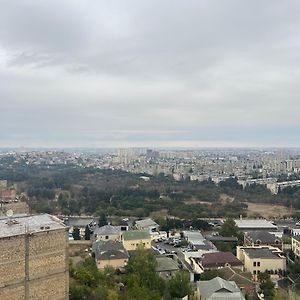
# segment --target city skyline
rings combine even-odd
[[[300,88],[298,83],[300,76],[298,65],[300,49],[299,20],[300,4],[292,1],[258,1],[244,2],[232,0],[226,2],[214,1],[74,1],[23,1],[12,0],[1,2],[0,19],[0,76],[1,120],[0,147],[86,147],[90,148],[107,147],[191,148],[216,147],[300,147],[300,122],[298,117]]]

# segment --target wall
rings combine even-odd
[[[297,256],[299,259],[300,255],[300,242],[293,238],[292,239],[292,251],[294,252],[295,256]]]
[[[96,261],[98,269],[103,269],[107,266],[110,266],[114,268],[119,268],[123,267],[127,264],[128,260],[129,259],[115,259],[113,260],[100,260]]]
[[[117,235],[96,235],[95,240],[98,241],[109,241],[107,240],[116,241],[120,241],[120,234],[115,234]],[[109,238],[106,238],[107,237]]]
[[[33,300],[38,299],[60,300],[69,298],[68,249],[68,240],[67,229],[60,229],[58,230],[51,230],[24,235],[20,235],[8,238],[4,238],[0,239],[0,274],[5,274],[5,276],[0,276],[0,299],[10,300],[29,299]],[[28,290],[27,299],[25,296],[25,290]]]
[[[124,248],[128,251],[136,250],[139,247],[137,246],[143,245],[145,249],[150,249],[151,247],[151,239],[147,239],[145,240],[123,240],[123,244]]]

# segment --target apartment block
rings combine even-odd
[[[68,229],[59,219],[47,214],[42,215],[20,216],[0,218],[0,300],[35,300],[39,299],[64,300],[69,299],[68,246]]]

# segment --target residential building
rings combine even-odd
[[[253,281],[253,277],[251,273],[240,270],[240,269],[228,266],[220,269],[218,269],[218,276],[219,276],[225,280],[227,280],[234,281],[241,290],[241,291],[247,295],[249,299],[256,299],[256,282]]]
[[[98,241],[94,243],[93,248],[94,248],[95,258],[98,269],[103,269],[107,266],[109,266],[115,268],[120,268],[124,267],[127,263],[129,258],[129,255],[127,251],[121,242],[117,241],[107,240],[109,241]]]
[[[298,235],[292,237],[292,250],[295,255],[295,256],[298,260],[300,257],[300,236]]]
[[[270,246],[260,247],[245,247],[237,246],[237,256],[244,264],[245,270],[249,272],[255,276],[256,275],[267,270],[272,271],[276,274],[281,271],[286,270],[286,258],[282,254],[281,250]]]
[[[151,238],[150,234],[148,230],[132,230],[130,231],[126,231],[122,233],[121,238],[124,246],[127,251],[131,251],[136,250],[140,246],[144,247],[146,249],[151,249]]]
[[[249,231],[245,233],[244,238],[244,246],[270,246],[278,248],[283,251],[283,243],[281,239],[273,234],[268,232],[269,231]]]
[[[146,229],[150,231],[150,232],[157,231],[159,230],[159,226],[156,222],[149,218],[147,219],[135,221],[135,225],[138,230],[146,230]]]
[[[266,230],[272,231],[276,231],[278,227],[271,222],[264,219],[236,219],[235,222],[238,228],[243,231],[252,231],[261,230],[268,231]]]
[[[300,228],[292,228],[291,230],[291,234],[292,236],[296,236],[300,235]]]
[[[74,228],[78,228],[81,236],[83,237],[85,233],[86,226],[91,226],[91,227],[96,224],[96,222],[93,218],[87,217],[69,217],[64,220],[65,224],[69,227],[69,231],[72,233],[74,230]]]
[[[156,268],[156,272],[158,272],[160,276],[164,278],[168,278],[172,277],[175,273],[179,271],[179,267],[177,261],[169,257],[163,256],[157,256],[156,258],[157,264]]]
[[[201,273],[209,269],[217,269],[222,268],[228,266],[234,267],[243,270],[243,262],[241,261],[230,252],[213,252],[209,253],[205,253],[199,260],[196,260],[199,267],[199,273]]]
[[[17,299],[32,300],[45,299],[58,300],[69,299],[69,287],[68,228],[57,218],[47,214],[40,215],[19,216],[0,218],[0,299],[12,300]]]
[[[183,235],[186,240],[189,244],[190,247],[195,250],[205,250],[209,251],[216,250],[216,248],[212,242],[203,237],[203,236],[200,231],[183,231]]]
[[[120,241],[120,236],[121,232],[120,228],[115,226],[109,225],[103,225],[105,226],[95,228],[93,234],[93,240],[98,241],[109,241],[107,240],[116,241]]]
[[[241,291],[238,287],[234,281],[228,281],[223,279],[219,277],[216,277],[208,281],[201,281],[197,282],[197,299],[200,300],[217,300],[221,299],[240,300],[245,300],[245,298]]]

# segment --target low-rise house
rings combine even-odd
[[[219,276],[225,280],[227,280],[234,281],[237,285],[242,291],[244,294],[248,295],[249,299],[256,299],[256,282],[253,281],[252,273],[243,271],[237,268],[229,267],[230,266],[219,269],[218,270],[218,276]]]
[[[300,235],[300,228],[292,228],[291,230],[291,234],[292,236],[296,236]]]
[[[138,230],[149,230],[149,232],[159,231],[159,226],[156,222],[149,218],[147,219],[135,221],[135,225]]]
[[[198,266],[199,264],[200,270],[199,268],[200,273],[204,272],[205,270],[222,268],[228,266],[235,267],[240,269],[243,270],[243,262],[241,261],[230,252],[214,252],[212,253],[205,253],[201,259],[197,261]]]
[[[120,241],[120,235],[121,231],[119,227],[114,226],[110,225],[103,225],[105,226],[95,228],[93,234],[93,240],[96,241],[109,241],[107,240],[116,241]]]
[[[283,248],[283,243],[281,239],[273,234],[272,234],[267,231],[250,231],[245,233],[244,238],[244,246],[270,246],[279,248],[281,251]]]
[[[191,248],[195,250],[203,250],[210,251],[215,250],[217,249],[213,243],[205,238],[204,237],[201,233],[200,231],[183,231],[183,235],[186,240]]]
[[[197,282],[197,299],[200,300],[218,300],[222,299],[239,300],[245,300],[245,298],[241,291],[238,287],[234,281],[228,281],[223,279],[219,277],[216,277],[208,281],[201,281]]]
[[[148,230],[132,230],[130,231],[126,231],[121,234],[122,242],[126,250],[129,251],[137,250],[140,246],[144,247],[144,249],[151,249],[151,238],[150,234]]]
[[[169,257],[163,256],[159,256],[157,257],[156,258],[157,264],[156,268],[156,272],[158,272],[161,277],[167,278],[172,277],[178,270],[179,272],[179,267],[177,261]]]
[[[74,228],[78,228],[80,233],[80,236],[84,236],[85,232],[86,226],[88,226],[92,227],[95,222],[96,221],[92,218],[80,217],[69,217],[63,221],[69,228],[69,232],[72,233],[74,230]]]
[[[281,250],[270,246],[268,247],[245,247],[237,246],[237,256],[244,264],[246,272],[247,271],[254,275],[254,278],[256,278],[256,275],[267,270],[272,271],[276,274],[281,271],[286,270],[286,258],[282,254]]]
[[[95,254],[95,258],[98,269],[103,269],[108,266],[110,266],[114,268],[120,268],[124,267],[127,263],[128,261],[129,255],[125,248],[124,247],[121,242],[117,241],[113,241],[109,240],[110,241],[98,241],[93,244],[93,250]]]
[[[236,219],[235,222],[237,227],[242,231],[252,231],[261,230],[276,231],[278,227],[271,222],[264,219]]]
[[[299,259],[300,257],[300,237],[298,234],[297,236],[293,236],[292,239],[292,250],[296,258]]]
[[[190,265],[192,270],[196,273],[202,273],[203,271],[201,267],[200,267],[198,263],[201,259],[205,253],[220,252],[217,250],[199,250],[195,251],[187,251],[183,252],[184,256],[184,259],[187,264]]]

